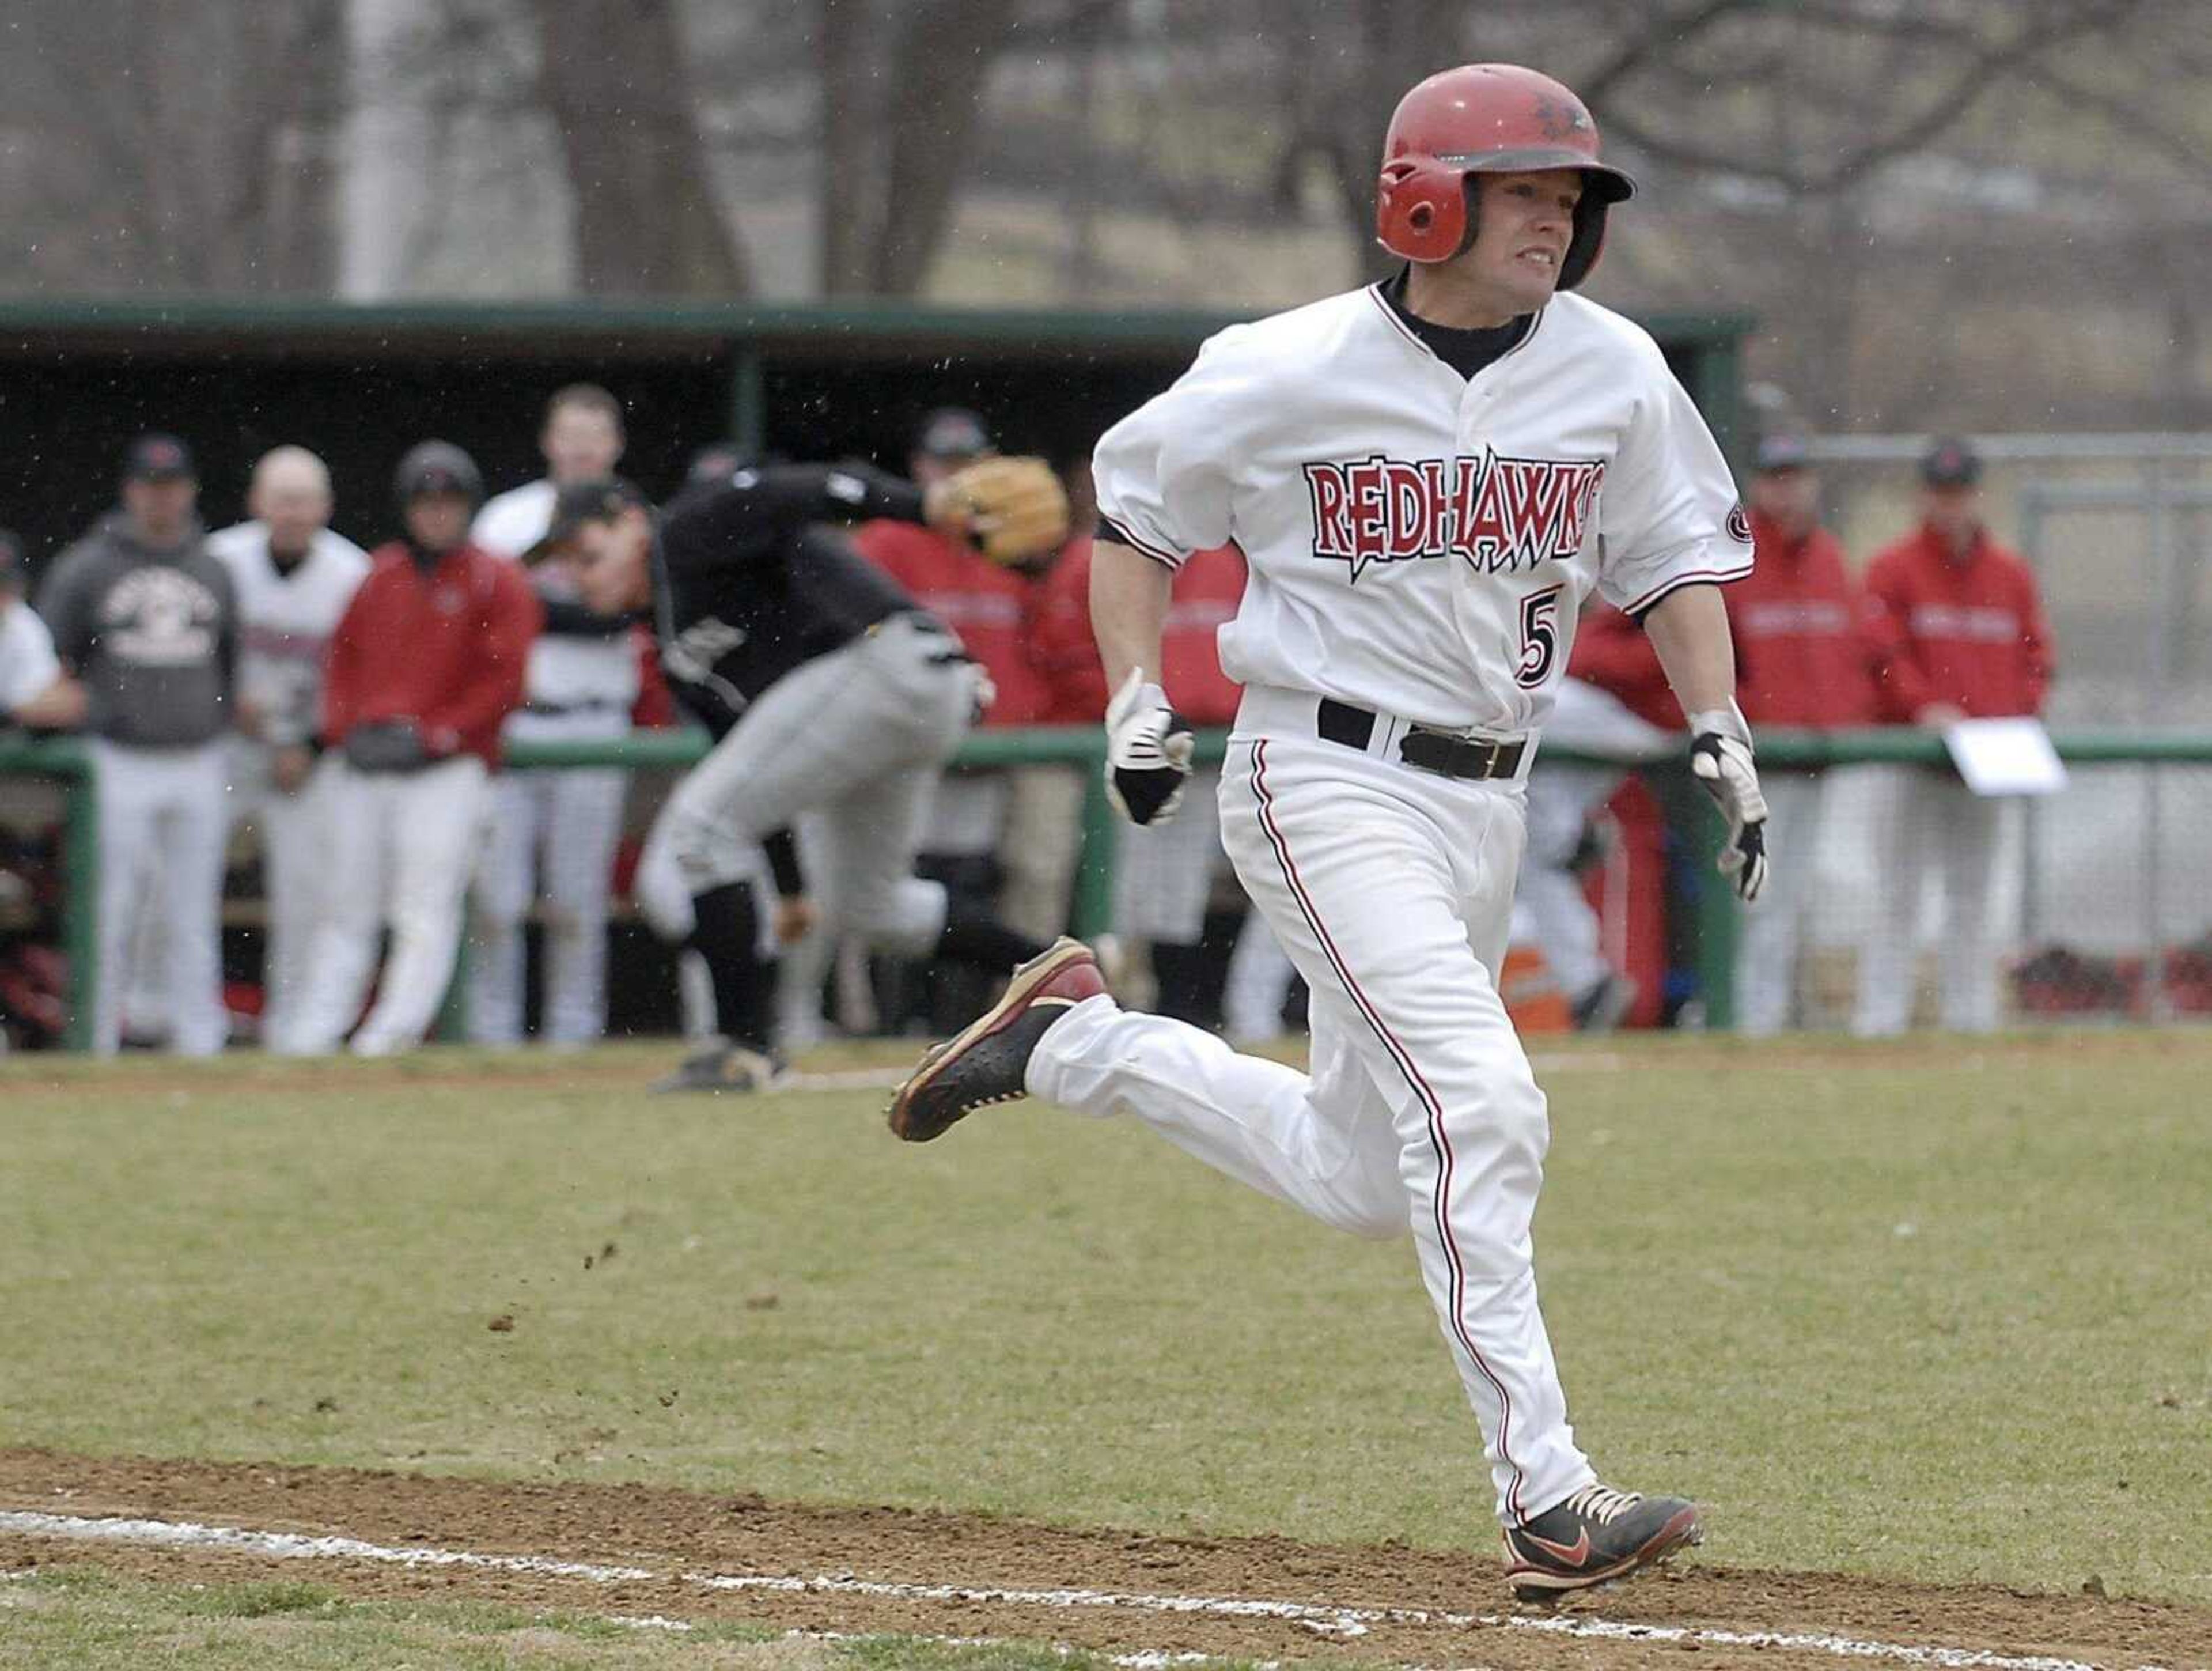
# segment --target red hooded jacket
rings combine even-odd
[[[1750,575],[1723,589],[1737,657],[1739,703],[1747,720],[1754,724],[1831,729],[1872,724],[1877,717],[1875,645],[1868,631],[1863,605],[1838,543],[1826,529],[1816,528],[1793,543],[1772,521],[1754,512],[1755,566]]]
[[[528,653],[542,624],[543,608],[521,566],[466,543],[445,554],[426,575],[404,543],[394,541],[372,553],[373,564],[332,635],[325,660],[324,739],[335,748],[359,725],[403,717],[414,719],[434,756],[472,753],[496,768],[502,723],[523,702]]]
[[[1911,722],[1929,704],[1948,703],[1973,718],[2033,715],[2040,711],[2051,675],[2054,646],[2033,576],[2024,559],[1981,530],[1963,559],[1954,559],[1942,536],[1926,525],[1875,557],[1866,574],[1868,620],[1881,657],[1879,683],[1881,708],[1892,718]]]
[[[1233,721],[1243,690],[1221,671],[1217,638],[1219,627],[1235,616],[1246,581],[1246,567],[1242,551],[1231,545],[1195,552],[1176,574],[1163,636],[1159,680],[1177,712],[1198,727],[1223,727]],[[1101,719],[1109,696],[1090,619],[1088,598],[1092,541],[1085,536],[1071,542],[1048,581],[1033,643],[1037,664],[1053,685],[1053,718],[1063,722]]]
[[[969,656],[986,668],[996,689],[996,698],[982,723],[994,728],[1043,723],[1050,717],[1051,692],[1028,654],[1027,640],[1045,582],[993,563],[964,542],[922,526],[889,521],[873,521],[854,529],[852,542],[863,554],[899,583],[919,605],[953,631]]]

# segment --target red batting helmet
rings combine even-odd
[[[1472,243],[1476,228],[1468,174],[1484,172],[1516,172],[1569,168],[1580,171],[1585,185],[1557,289],[1571,290],[1586,277],[1599,257],[1607,207],[1633,194],[1633,182],[1625,173],[1599,161],[1599,134],[1580,98],[1561,83],[1535,70],[1503,63],[1462,65],[1430,76],[1407,93],[1394,113],[1385,140],[1377,211],[1377,236],[1389,252],[1407,260],[1435,264],[1451,259]]]

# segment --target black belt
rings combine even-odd
[[[1527,748],[1526,741],[1477,739],[1415,727],[1399,743],[1399,759],[1407,765],[1453,779],[1481,780],[1516,777]],[[1377,719],[1374,712],[1325,697],[1318,702],[1317,732],[1323,739],[1364,752],[1370,747]]]
[[[586,699],[568,703],[533,700],[526,701],[522,711],[533,716],[556,717],[589,713],[617,711],[626,713],[631,710],[633,704],[613,698]]]

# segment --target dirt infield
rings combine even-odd
[[[0,1449],[0,1570],[82,1563],[169,1581],[307,1576],[357,1597],[485,1597],[518,1606],[684,1619],[738,1619],[787,1629],[1057,1641],[1098,1650],[1424,1666],[1626,1668],[1666,1665],[1836,1665],[1840,1660],[2052,1671],[2065,1662],[2112,1668],[2212,1666],[2212,1609],[2106,1598],[1731,1570],[1697,1562],[1549,1613],[1514,1607],[1493,1555],[1057,1529],[975,1515],[793,1505],[645,1487],[511,1483],[245,1464],[90,1458]],[[219,1539],[209,1528],[291,1536]]]

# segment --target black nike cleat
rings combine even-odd
[[[956,1037],[932,1047],[896,1093],[888,1113],[891,1131],[907,1142],[930,1142],[976,1108],[1017,1100],[1026,1095],[1024,1075],[1029,1058],[1044,1033],[1077,1003],[1107,991],[1097,961],[1088,946],[1066,936],[1017,969],[1003,997]]]
[[[1677,1497],[1648,1497],[1593,1485],[1579,1490],[1556,1506],[1503,1533],[1508,1557],[1507,1581],[1519,1600],[1536,1602],[1624,1577],[1665,1561],[1684,1546],[1701,1541],[1699,1515],[1693,1503]]]

